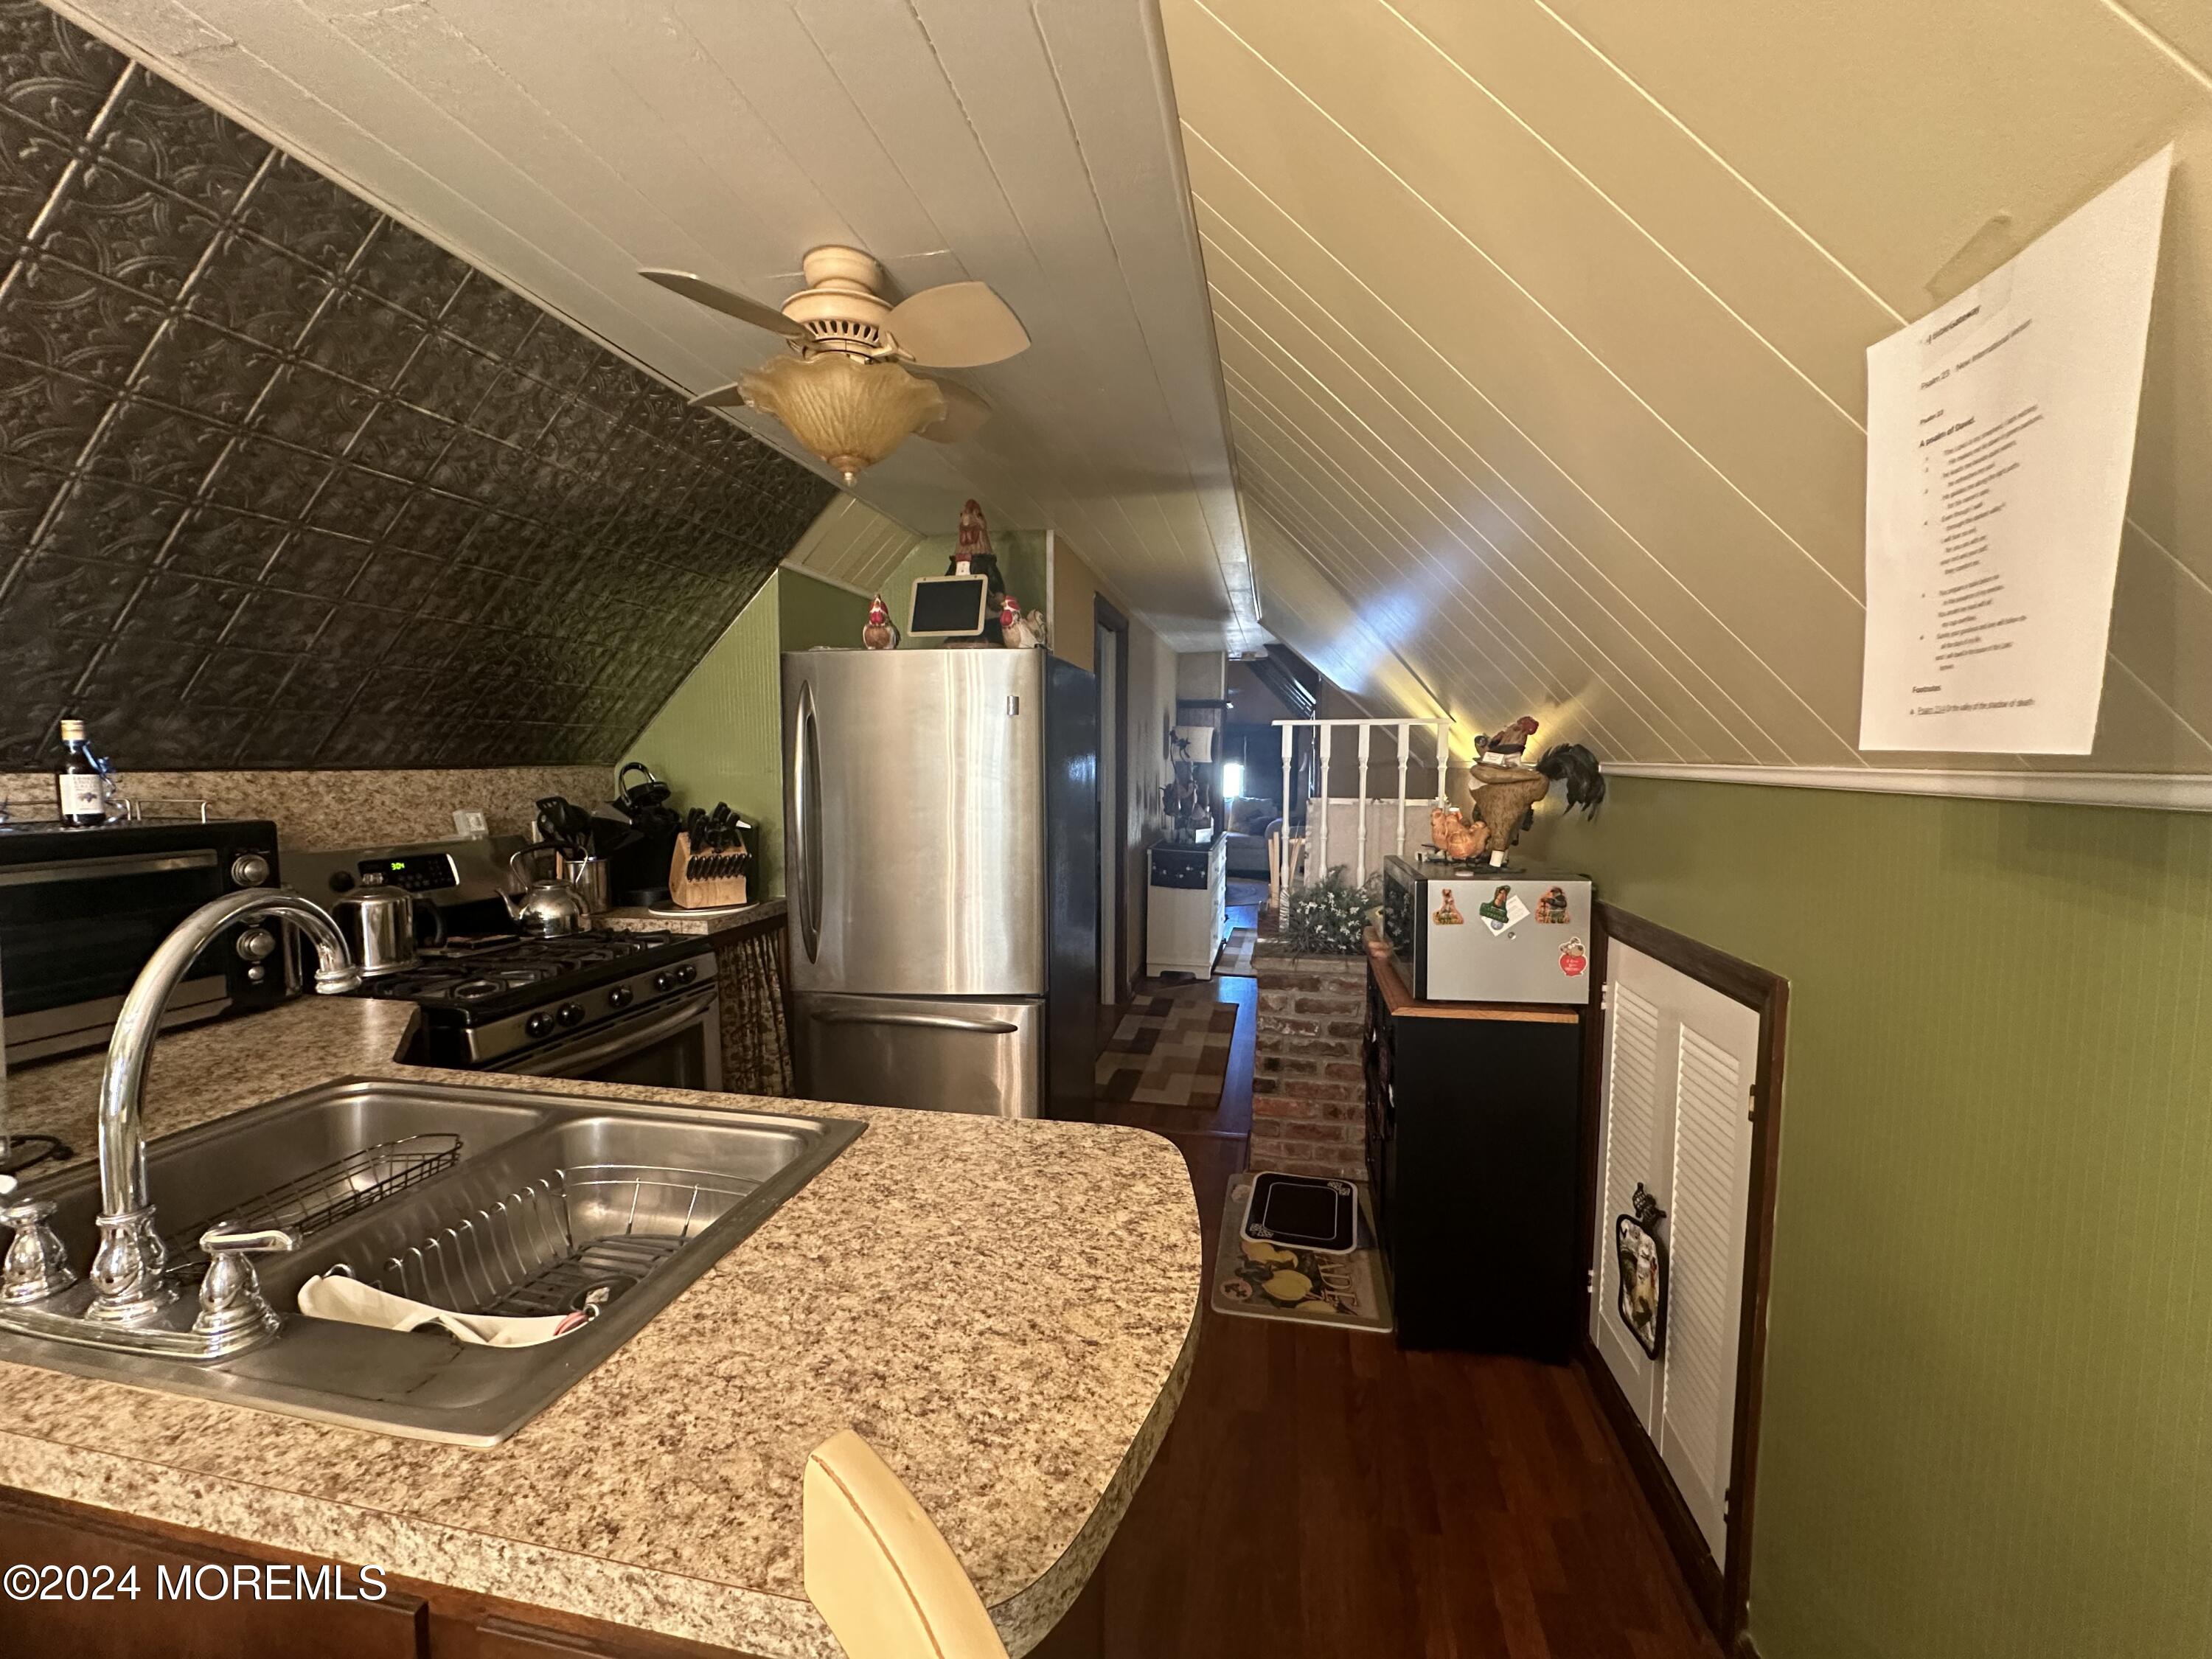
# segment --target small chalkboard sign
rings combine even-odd
[[[908,633],[910,637],[955,637],[979,635],[984,629],[988,597],[988,578],[980,574],[919,578],[914,582]]]

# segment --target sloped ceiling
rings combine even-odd
[[[782,563],[862,592],[874,592],[911,554],[924,538],[848,493],[837,496],[822,511]]]
[[[1163,0],[1163,14],[1266,621],[1341,684],[1485,728],[1528,709],[1613,760],[1833,767],[1907,764],[2212,771],[2212,9],[2198,0],[1959,0],[1780,5],[1715,0]],[[2087,759],[1863,756],[1855,748],[1863,623],[1864,349],[1990,269],[2170,138],[2178,146],[2099,744]]]
[[[1194,646],[1252,638],[1249,576],[1196,241],[1192,233],[1153,16],[1146,7],[1085,0],[58,0],[57,7],[462,255],[690,392],[724,384],[777,349],[775,338],[657,289],[635,275],[641,264],[691,269],[773,302],[800,287],[799,256],[821,243],[860,245],[883,260],[900,292],[970,276],[990,281],[1020,314],[1036,343],[1018,359],[961,374],[997,407],[981,435],[956,447],[913,441],[860,479],[861,498],[915,532],[949,532],[965,497],[979,496],[999,524],[1063,529],[1172,641]],[[772,443],[793,447],[780,426],[746,412],[741,418]]]

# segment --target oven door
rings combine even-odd
[[[711,987],[672,1002],[663,1003],[514,1058],[490,1069],[526,1075],[719,1092],[724,1086],[719,993]]]

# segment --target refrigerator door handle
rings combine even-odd
[[[880,1025],[963,1031],[993,1035],[1017,1034],[1022,1029],[1015,1024],[1001,1020],[945,1015],[895,1012],[874,1013],[830,1010],[813,1012],[811,1017],[816,1024]]]
[[[810,963],[817,960],[822,922],[822,859],[818,800],[820,787],[819,742],[811,682],[802,683],[798,696],[793,799],[795,839],[799,851],[793,872],[799,891],[798,917],[802,945]]]

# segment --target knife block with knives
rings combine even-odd
[[[675,841],[669,873],[670,902],[675,908],[702,909],[745,905],[748,900],[748,873],[753,859],[748,840],[751,826],[722,803],[710,813],[695,808],[689,813]]]

